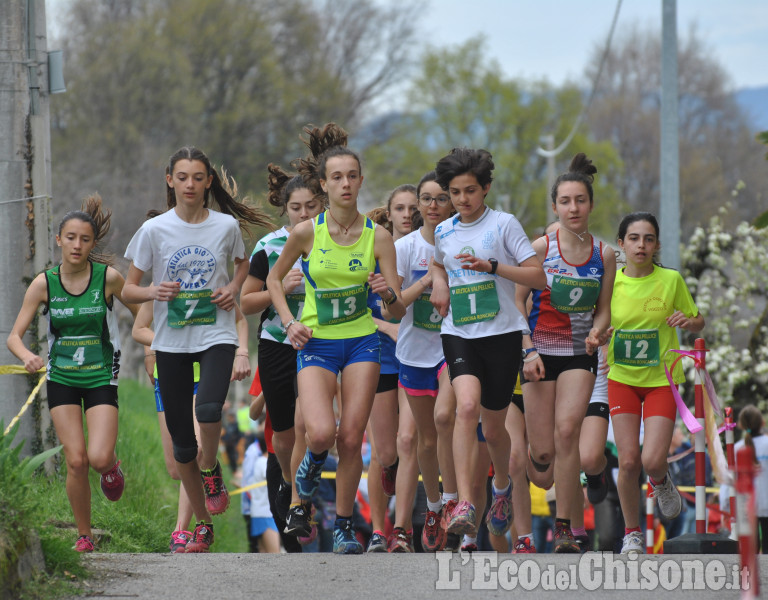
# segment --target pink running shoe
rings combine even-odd
[[[453,511],[449,522],[448,531],[451,533],[462,534],[474,537],[477,531],[476,518],[476,514],[474,506],[470,503],[466,501],[460,501]]]
[[[118,460],[110,470],[101,474],[101,478],[100,482],[102,491],[106,498],[111,501],[118,501],[121,497],[123,493],[125,485],[124,475],[120,467],[121,461]]]
[[[229,494],[223,480],[220,463],[217,461],[216,465],[210,470],[201,470],[201,475],[205,496],[206,509],[213,515],[218,515],[224,513],[229,506],[230,502]]]
[[[201,521],[196,526],[191,539],[187,544],[185,550],[186,553],[207,553],[214,541],[213,525]]]
[[[89,536],[85,535],[81,535],[76,541],[74,548],[77,552],[93,552],[95,547],[93,540]]]
[[[179,530],[173,532],[171,536],[171,541],[169,547],[171,553],[185,553],[187,545],[193,535],[190,531]]]

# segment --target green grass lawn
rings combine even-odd
[[[104,532],[97,544],[97,552],[168,552],[169,538],[175,524],[179,483],[170,479],[165,468],[153,392],[150,387],[126,378],[119,383],[119,428],[117,451],[126,479],[125,491],[119,502],[110,502],[102,494],[97,473],[91,471],[92,513],[92,528]],[[48,576],[61,579],[81,578],[85,573],[80,564],[80,557],[72,548],[77,536],[65,488],[64,456],[60,456],[61,468],[51,475],[38,474],[25,482],[19,514],[24,523],[0,524],[0,536],[4,527],[33,527],[38,530],[46,557]],[[240,512],[240,495],[232,497],[232,503],[226,514],[214,517],[215,541],[212,552],[248,552],[245,524]],[[49,587],[51,582],[49,578],[44,585],[27,592],[24,597],[39,598],[40,587]],[[229,472],[225,466],[225,479]]]

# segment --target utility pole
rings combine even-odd
[[[678,70],[676,0],[662,0],[662,54],[661,77],[661,124],[660,173],[660,204],[661,252],[663,265],[679,270],[681,266],[680,251],[681,232],[680,223],[679,156],[678,98]]]
[[[50,122],[45,0],[4,0],[0,6],[0,112],[0,365],[19,365],[19,360],[8,351],[5,342],[21,306],[24,294],[31,279],[48,265],[51,256],[50,207],[51,182],[50,169]],[[0,419],[7,425],[19,413],[31,390],[27,376],[15,375],[0,375]],[[24,455],[41,449],[43,432],[48,424],[48,413],[40,410],[40,400],[36,401],[19,420],[18,440],[25,440]],[[43,324],[36,330],[37,319],[25,339],[29,347],[36,347],[45,356]]]

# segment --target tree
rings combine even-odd
[[[704,334],[709,351],[706,356],[707,366],[719,397],[726,403],[734,403],[738,409],[745,404],[756,403],[764,413],[768,407],[768,305],[768,271],[764,268],[768,261],[768,229],[757,229],[744,221],[731,231],[725,224],[725,216],[732,210],[732,202],[726,202],[718,214],[711,218],[705,227],[696,227],[682,254],[683,272],[695,301],[707,323]],[[693,339],[687,339],[689,347],[693,347]]]
[[[383,9],[372,0],[324,2],[305,0],[72,0],[61,44],[66,52],[68,93],[54,97],[52,141],[55,189],[58,213],[73,208],[86,193],[98,190],[115,213],[112,247],[123,248],[149,208],[164,206],[163,169],[168,156],[181,145],[198,145],[237,179],[241,189],[257,197],[265,187],[267,162],[287,163],[306,151],[297,138],[304,124],[336,120],[353,131],[367,108],[407,65],[406,52],[414,34],[415,15],[423,4],[397,2]]]
[[[680,190],[684,236],[690,235],[696,225],[717,214],[723,198],[742,181],[746,186],[740,194],[740,201],[724,219],[730,226],[753,217],[765,186],[764,165],[760,164],[760,151],[731,90],[727,74],[698,36],[696,29],[692,27],[679,46]],[[610,51],[589,116],[589,125],[595,138],[609,141],[616,147],[625,167],[624,179],[619,185],[620,194],[634,210],[658,211],[659,202],[660,104],[661,35],[657,30],[635,27],[630,29]],[[603,49],[597,47],[586,73],[589,80],[594,81]]]
[[[554,133],[557,139],[564,139],[582,107],[581,91],[573,86],[555,89],[543,82],[528,83],[504,78],[497,62],[487,59],[482,38],[476,38],[453,48],[428,50],[422,58],[419,71],[407,92],[410,110],[405,114],[390,116],[373,125],[366,136],[362,136],[363,153],[369,175],[366,185],[373,204],[382,204],[388,190],[404,182],[417,182],[424,173],[432,169],[439,158],[456,146],[481,147],[491,151],[496,167],[489,203],[515,214],[524,226],[541,228],[553,218],[546,178],[546,162],[535,153],[543,133]],[[594,142],[583,132],[579,132],[559,159],[558,170],[564,171],[575,152],[584,151],[593,159],[599,171],[596,179],[594,225],[596,231],[610,236],[617,216],[623,212],[623,204],[609,183],[620,179],[621,165],[610,144]]]

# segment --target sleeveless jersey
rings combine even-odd
[[[603,245],[592,236],[592,252],[588,260],[580,265],[572,265],[565,260],[560,251],[559,230],[548,234],[547,239],[548,245],[543,266],[548,281],[545,290],[533,290],[533,302],[529,317],[529,326],[534,346],[544,355],[561,356],[571,356],[587,354],[585,341],[593,324],[594,309],[600,292],[604,268],[602,257]]]
[[[396,349],[396,354],[401,363],[414,367],[430,368],[440,363],[444,358],[440,335],[442,318],[430,302],[431,288],[422,290],[418,298],[407,308],[406,313],[401,322]],[[396,242],[397,262],[398,275],[403,278],[402,288],[407,289],[427,274],[430,261],[434,255],[434,246],[426,241],[420,229],[405,236]]]
[[[467,339],[497,335],[527,329],[527,322],[514,304],[515,284],[511,280],[495,275],[463,268],[462,262],[454,257],[462,253],[468,253],[483,259],[495,258],[501,263],[517,266],[536,254],[519,222],[513,215],[487,208],[482,216],[472,223],[464,224],[455,216],[439,224],[435,231],[435,262],[444,266],[448,276],[450,292],[450,306],[448,314],[442,321],[441,332]]]
[[[257,242],[251,257],[262,251],[265,253],[269,270],[273,268],[283,249],[289,235],[287,228],[283,227],[278,230],[267,235]],[[264,312],[261,321],[260,338],[291,345],[283,328],[279,315],[275,311],[271,304]],[[293,315],[297,320],[301,320],[305,298],[304,286],[302,285],[292,290],[287,290],[286,299]],[[292,268],[301,269],[301,259],[298,259]],[[268,271],[257,278],[265,281]]]
[[[305,303],[301,322],[313,330],[313,336],[322,339],[346,339],[365,336],[375,332],[376,327],[367,304],[368,288],[367,279],[369,273],[374,272],[376,266],[374,252],[375,224],[366,216],[361,236],[350,246],[339,245],[329,235],[325,211],[313,219],[314,235],[313,247],[308,257],[302,260],[302,268],[305,278]]]
[[[678,309],[690,318],[696,316],[699,312],[681,275],[675,270],[654,266],[653,272],[645,277],[633,278],[625,276],[623,268],[616,273],[611,305],[611,323],[614,333],[609,346],[607,358],[610,368],[608,379],[629,385],[641,387],[656,387],[669,385],[664,368],[665,362],[669,368],[678,355],[666,351],[679,348],[676,328],[666,325],[666,319]],[[680,361],[671,372],[675,383],[682,383],[686,378]]]
[[[87,288],[79,295],[70,294],[64,287],[60,279],[59,266],[45,271],[48,294],[48,301],[46,306],[49,322],[47,338],[49,347],[47,371],[48,380],[73,387],[92,388],[110,384],[117,385],[121,352],[117,320],[111,305],[105,301],[105,289],[107,265],[93,262],[91,266],[91,277]]]

